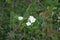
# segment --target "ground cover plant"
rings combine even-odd
[[[0,0],[0,40],[60,40],[60,0]]]

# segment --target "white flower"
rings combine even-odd
[[[59,29],[60,31],[60,28]]]
[[[23,20],[23,18],[24,17],[20,16],[19,15],[18,20]]]
[[[29,26],[32,24],[29,22],[27,22],[26,25]]]
[[[28,19],[28,22],[29,20],[32,24],[33,23],[37,20],[32,16],[31,15]]]

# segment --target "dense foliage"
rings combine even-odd
[[[0,40],[60,40],[60,28],[59,30],[60,26],[60,1],[58,0],[0,0]],[[28,20],[29,16],[32,16],[37,20],[29,26],[26,25],[26,23]],[[23,17],[23,20],[18,20],[18,17],[21,16]]]

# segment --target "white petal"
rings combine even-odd
[[[23,20],[23,18],[24,17],[20,16],[19,15],[18,20]]]
[[[60,28],[59,29],[60,31]]]
[[[33,23],[37,20],[32,16],[30,16],[28,20],[32,23]]]
[[[32,24],[29,22],[27,22],[26,25],[29,26]]]

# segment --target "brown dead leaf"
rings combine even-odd
[[[47,27],[46,29],[46,33],[49,37],[51,33],[49,27]]]
[[[50,10],[46,10],[43,12],[39,13],[39,16],[45,16],[45,17],[49,15],[47,14],[51,11]]]

